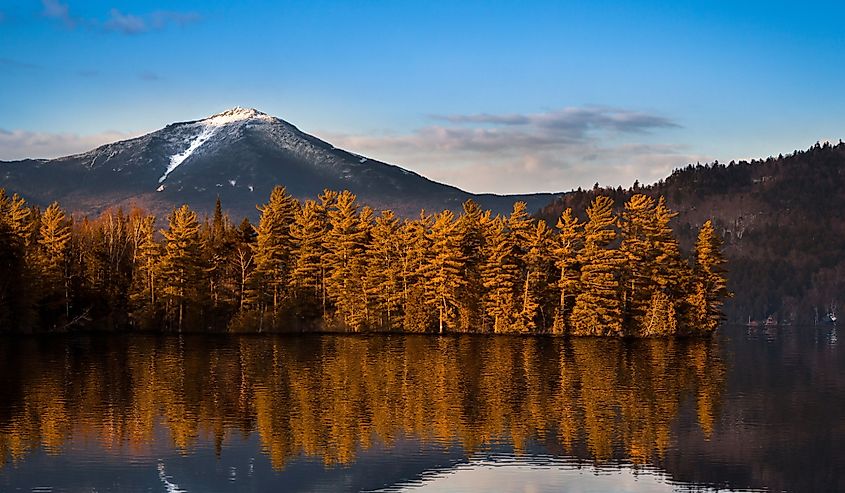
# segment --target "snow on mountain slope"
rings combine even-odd
[[[526,200],[531,209],[538,209],[555,198],[550,194],[518,196],[473,195],[454,187],[429,180],[411,171],[343,150],[301,131],[288,122],[253,109],[237,107],[202,119],[171,124],[157,131],[132,139],[111,143],[81,154],[49,160],[27,160],[0,164],[0,187],[20,192],[37,203],[46,204],[56,199],[72,210],[93,214],[106,207],[134,203],[164,214],[173,206],[187,203],[201,212],[210,211],[217,196],[235,216],[257,217],[256,203],[264,202],[274,186],[285,185],[291,194],[300,198],[313,198],[325,188],[351,190],[364,203],[376,208],[392,208],[402,215],[417,215],[420,209],[434,211],[446,208],[457,211],[465,200],[472,198],[495,212],[507,213],[515,200]]]

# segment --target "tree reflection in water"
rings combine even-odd
[[[154,441],[157,422],[169,430],[173,447],[187,454],[200,438],[211,438],[220,452],[231,435],[257,432],[263,449],[277,470],[299,455],[321,458],[326,465],[349,463],[377,442],[388,448],[402,437],[462,447],[467,455],[501,444],[511,445],[518,455],[529,441],[543,443],[551,453],[599,463],[624,459],[635,464],[659,463],[672,443],[672,427],[684,403],[694,403],[700,432],[710,435],[726,378],[717,340],[612,340],[466,336],[440,337],[400,335],[361,337],[325,336],[244,337],[81,336],[49,339],[12,339],[0,346],[0,455],[6,463],[23,461],[28,452],[40,446],[49,454],[61,454],[65,443],[78,436],[97,440],[103,447],[144,454]]]

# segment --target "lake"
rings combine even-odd
[[[0,491],[228,492],[233,491],[625,491],[845,491],[845,356],[834,327],[726,328],[708,340],[638,340],[534,338],[497,336],[331,335],[243,336],[79,335],[0,338]]]

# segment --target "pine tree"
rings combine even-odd
[[[401,248],[400,255],[402,295],[402,301],[404,316],[403,326],[406,331],[413,332],[426,332],[437,322],[429,306],[426,302],[425,284],[422,277],[423,269],[426,265],[431,246],[431,240],[429,232],[433,224],[432,217],[421,210],[420,216],[414,220],[406,220],[400,232],[400,242]]]
[[[431,246],[426,264],[422,268],[421,274],[424,284],[425,302],[437,310],[438,318],[438,331],[442,334],[447,329],[455,329],[458,303],[457,297],[459,289],[463,281],[460,276],[462,268],[462,258],[455,229],[456,225],[453,212],[447,210],[436,215],[429,236]]]
[[[296,212],[299,206],[295,198],[289,195],[284,187],[278,186],[273,189],[268,203],[259,208],[261,216],[256,232],[256,240],[253,245],[254,261],[255,267],[250,282],[249,304],[259,311],[259,331],[263,331],[268,310],[270,315],[270,324],[274,329],[278,326],[292,265],[292,238],[290,234],[290,228],[294,221]]]
[[[364,319],[364,307],[361,302],[363,290],[362,273],[358,268],[357,259],[363,255],[365,242],[365,231],[362,231],[358,215],[358,208],[355,195],[347,190],[339,194],[328,215],[329,230],[325,237],[323,262],[327,265],[326,292],[335,309],[335,314],[339,323],[356,331],[362,329],[361,324]]]
[[[158,275],[160,268],[161,249],[155,238],[155,217],[151,215],[139,215],[133,221],[132,227],[133,249],[133,276],[130,291],[130,315],[132,322],[142,327],[152,327],[156,320],[158,297],[157,285],[161,282]]]
[[[553,265],[550,253],[551,233],[545,222],[540,221],[535,225],[533,234],[526,246],[527,250],[523,255],[524,274],[522,279],[521,310],[517,318],[519,331],[526,333],[536,332],[541,329],[545,330],[550,324],[546,316],[546,307],[549,301],[549,275]]]
[[[483,330],[484,318],[482,303],[484,295],[484,288],[481,271],[484,262],[485,236],[485,231],[490,220],[490,212],[482,210],[477,203],[470,199],[463,204],[463,212],[457,221],[456,232],[463,262],[462,278],[464,282],[459,289],[459,322],[459,331],[464,332],[479,331]]]
[[[169,228],[161,231],[166,241],[164,255],[161,261],[162,294],[168,308],[166,318],[170,326],[181,332],[185,325],[186,316],[191,304],[197,300],[197,288],[202,281],[202,272],[200,227],[196,214],[186,205],[174,210],[169,219]]]
[[[43,315],[49,319],[55,316],[53,310],[59,306],[63,308],[65,319],[69,318],[70,310],[70,290],[68,270],[69,250],[71,238],[71,230],[69,222],[64,212],[58,204],[54,202],[45,211],[40,220],[38,240],[39,247],[38,262],[40,277],[40,289],[42,297]]]
[[[622,291],[619,281],[621,268],[625,261],[624,256],[611,246],[617,236],[616,227],[616,217],[613,212],[613,201],[609,197],[598,196],[587,210],[588,220],[584,227],[584,247],[581,253],[581,290],[576,299],[571,318],[573,335],[602,335],[619,336],[623,335]]]
[[[202,239],[205,262],[208,267],[208,295],[217,316],[226,316],[234,303],[234,295],[235,286],[232,282],[232,273],[230,258],[234,253],[235,239],[229,219],[223,212],[220,198],[217,197],[211,223],[203,229]]]
[[[693,315],[690,326],[687,330],[694,333],[710,333],[717,329],[724,317],[721,308],[726,298],[730,296],[727,286],[724,266],[725,262],[721,249],[722,241],[715,231],[711,220],[707,220],[701,228],[695,246],[695,250],[693,274],[693,290],[689,298]]]
[[[651,302],[656,286],[655,272],[656,268],[655,259],[657,255],[656,246],[654,242],[655,230],[655,203],[652,198],[641,194],[636,194],[625,204],[622,216],[621,227],[622,242],[620,249],[626,260],[626,268],[623,278],[626,325],[632,325],[637,330],[642,323]]]
[[[558,233],[553,251],[556,265],[559,273],[557,286],[560,294],[553,327],[553,332],[559,334],[567,333],[570,328],[570,315],[577,296],[580,291],[580,266],[579,259],[583,245],[583,226],[569,207],[562,214],[557,224]]]
[[[494,333],[508,333],[515,329],[516,302],[514,292],[519,282],[519,270],[514,258],[514,243],[507,230],[505,220],[498,216],[488,226],[485,241],[485,261],[482,268],[482,274],[483,284],[486,290],[484,301],[484,312],[486,316],[492,318],[491,323],[485,325],[491,327]]]
[[[307,200],[295,216],[295,220],[290,229],[293,248],[293,267],[290,277],[290,282],[297,305],[300,317],[306,319],[312,319],[321,315],[325,317],[326,313],[325,292],[325,268],[322,261],[325,251],[323,247],[323,239],[328,229],[325,213],[319,204],[312,200]]]
[[[675,321],[668,322],[662,331],[655,327],[654,310],[667,311],[663,304],[679,298],[680,290],[686,276],[685,269],[680,257],[680,250],[669,223],[676,214],[670,211],[662,198],[658,201],[644,195],[634,195],[625,205],[621,226],[623,239],[620,249],[626,259],[626,267],[624,276],[626,324],[633,334],[645,330],[651,335],[672,333],[677,325]]]
[[[28,214],[18,217],[15,211],[20,210],[29,211],[25,208],[17,208],[18,197],[7,197],[4,190],[0,188],[0,331],[17,329],[19,325],[27,316],[25,305],[29,276],[26,268],[25,249],[24,239],[20,236],[18,222],[23,222]]]
[[[371,245],[368,253],[367,278],[367,285],[371,287],[374,304],[374,318],[380,327],[390,330],[397,330],[401,328],[402,318],[401,251],[400,236],[401,224],[392,211],[383,211],[376,220],[371,232]]]

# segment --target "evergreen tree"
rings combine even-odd
[[[485,244],[485,262],[482,268],[482,274],[483,284],[486,290],[484,301],[484,312],[490,321],[486,326],[490,326],[495,333],[506,333],[515,330],[516,301],[514,292],[519,282],[519,268],[515,261],[514,246],[513,238],[508,234],[505,221],[500,216],[492,221],[487,229]]]
[[[406,220],[400,232],[400,240],[401,250],[400,255],[402,294],[402,302],[404,309],[404,329],[411,332],[424,332],[430,330],[437,322],[427,302],[425,287],[422,276],[423,270],[426,265],[431,246],[431,240],[429,232],[433,224],[432,217],[421,210],[420,216],[414,220]]]
[[[366,237],[366,232],[362,231],[355,195],[348,191],[343,191],[337,198],[328,213],[329,230],[325,237],[324,246],[325,253],[323,259],[329,273],[326,280],[326,292],[335,309],[335,314],[339,323],[356,331],[360,330],[365,320],[363,297],[363,279],[357,260],[363,255]]]
[[[429,234],[430,248],[427,261],[422,268],[421,274],[424,284],[425,302],[437,310],[438,318],[438,331],[442,334],[447,329],[455,329],[458,303],[457,297],[459,289],[463,281],[460,276],[462,268],[462,260],[453,213],[447,210],[436,215]]]
[[[159,300],[157,287],[160,282],[159,276],[161,252],[160,246],[155,238],[155,217],[151,215],[139,215],[133,220],[133,276],[130,291],[130,301],[131,305],[130,316],[133,323],[144,328],[153,327],[156,321],[157,304]]]
[[[71,238],[71,228],[68,219],[58,203],[53,202],[45,211],[40,220],[38,240],[39,249],[38,258],[42,314],[47,320],[54,319],[55,315],[54,310],[59,307],[63,309],[65,321],[69,318],[70,309],[69,263],[69,249]]]
[[[621,225],[623,238],[620,249],[627,261],[624,276],[626,324],[634,334],[644,330],[650,335],[674,333],[677,325],[675,320],[668,321],[662,330],[655,325],[655,310],[665,314],[669,309],[664,304],[673,304],[674,300],[682,298],[680,294],[684,281],[688,277],[680,255],[680,249],[669,224],[672,218],[676,215],[667,208],[662,198],[658,201],[643,195],[634,195],[625,205]],[[671,312],[676,313],[673,305]]]
[[[161,260],[162,296],[166,304],[166,320],[169,326],[181,332],[186,325],[186,316],[192,303],[197,304],[198,298],[197,287],[201,285],[202,275],[200,226],[196,214],[186,204],[171,213],[168,230],[160,230],[166,241],[164,254]]]
[[[711,220],[707,220],[701,228],[695,246],[693,277],[693,290],[689,298],[693,314],[689,331],[703,333],[709,333],[717,329],[724,316],[721,309],[725,299],[730,296],[727,286],[724,266],[725,262],[721,249],[722,241],[715,231]]]
[[[228,318],[236,305],[236,293],[237,285],[233,281],[233,273],[231,258],[235,253],[236,235],[227,216],[223,213],[221,199],[217,197],[211,223],[203,229],[202,239],[204,263],[208,266],[207,278],[208,286],[208,293],[215,318]]]
[[[470,199],[463,204],[463,212],[457,222],[456,232],[463,261],[463,268],[462,277],[464,281],[459,290],[459,331],[466,332],[483,330],[484,316],[482,309],[484,290],[482,275],[482,266],[484,262],[485,238],[485,231],[490,220],[490,212],[482,210],[477,203]]]
[[[367,285],[371,287],[374,301],[374,318],[379,326],[388,330],[400,330],[403,316],[402,309],[401,257],[402,249],[400,242],[401,224],[392,211],[383,211],[376,220],[371,232],[371,245],[368,253],[367,278]]]
[[[30,276],[27,270],[25,252],[25,242],[20,232],[24,229],[19,225],[24,224],[29,211],[26,207],[19,207],[23,201],[16,196],[7,197],[4,190],[0,188],[0,331],[18,329],[22,323],[29,318],[26,303],[27,298],[26,294]],[[26,211],[20,216],[19,211]]]
[[[277,186],[273,189],[268,203],[259,208],[261,215],[256,231],[256,240],[253,245],[254,261],[255,267],[250,282],[250,290],[249,303],[259,311],[259,331],[263,330],[268,311],[270,315],[269,325],[275,329],[280,322],[280,317],[292,265],[292,238],[289,232],[299,205],[295,198],[289,195],[284,187]]]
[[[558,280],[559,300],[556,308],[553,332],[559,334],[567,333],[570,328],[570,315],[577,296],[580,291],[580,266],[579,259],[583,245],[583,225],[568,207],[562,214],[556,225],[558,232],[553,252],[556,266],[559,272]]]
[[[326,273],[322,260],[325,253],[323,246],[323,240],[328,228],[326,222],[326,216],[320,205],[312,200],[307,200],[295,216],[295,220],[290,229],[293,247],[293,267],[290,277],[290,282],[301,319],[311,319],[326,315],[325,277]]]
[[[619,336],[624,335],[622,305],[622,295],[619,279],[625,259],[620,252],[611,246],[617,237],[616,224],[616,217],[613,212],[613,201],[609,197],[598,196],[587,210],[588,220],[584,227],[584,247],[580,256],[581,272],[581,290],[576,299],[571,317],[572,331],[573,335],[602,335]]]
[[[545,307],[549,304],[550,297],[549,274],[553,267],[553,263],[550,252],[551,240],[551,232],[544,222],[538,222],[530,239],[526,246],[527,250],[523,256],[524,275],[522,280],[521,305],[521,310],[517,319],[519,332],[530,333],[546,329],[550,324]]]

